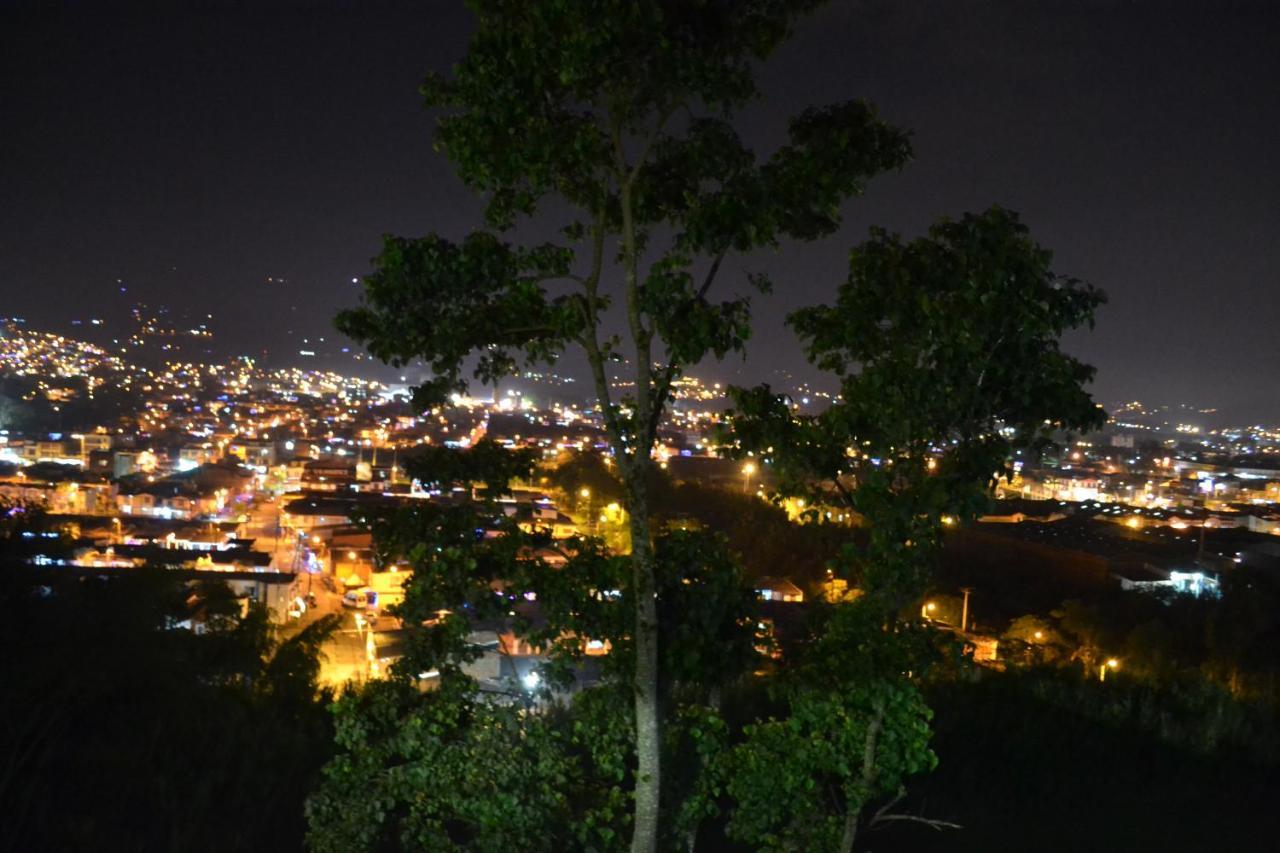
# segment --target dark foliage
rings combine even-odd
[[[0,833],[13,850],[299,850],[303,839],[302,800],[332,748],[331,724],[316,686],[318,644],[330,627],[321,621],[284,643],[276,640],[263,612],[253,609],[243,618],[238,604],[219,583],[196,591],[211,630],[200,637],[171,623],[191,614],[191,592],[162,570],[136,570],[108,579],[80,575],[69,569],[35,571],[5,554],[0,570],[0,641],[9,652],[0,693]]]
[[[811,586],[826,579],[828,563],[840,555],[842,547],[856,539],[858,531],[842,524],[801,524],[791,521],[784,510],[750,495],[689,483],[672,483],[663,478],[654,478],[650,490],[652,514],[655,521],[672,526],[685,525],[704,528],[724,536],[730,549],[738,556],[748,578],[782,575],[803,586]]]
[[[868,838],[871,849],[965,853],[1024,850],[1069,853],[1084,850],[1122,850],[1188,853],[1210,850],[1271,851],[1280,821],[1271,801],[1280,777],[1276,765],[1260,765],[1230,750],[1205,754],[1161,739],[1130,715],[1133,691],[1077,679],[1057,680],[1054,699],[1046,697],[1043,675],[1007,675],[939,686],[927,695],[935,711],[933,748],[940,758],[938,770],[912,784],[910,807],[964,823],[962,831],[940,834],[926,828],[898,826]],[[1104,720],[1083,709],[1107,705],[1113,712]],[[1158,693],[1152,697],[1156,706],[1173,704]],[[1199,725],[1212,725],[1212,712],[1201,715]]]

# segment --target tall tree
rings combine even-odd
[[[731,793],[739,803],[728,831],[768,850],[820,846],[851,851],[861,827],[915,816],[863,812],[875,799],[901,797],[903,778],[934,764],[927,749],[929,712],[907,672],[925,672],[930,660],[900,618],[902,608],[921,596],[946,523],[969,520],[985,506],[997,478],[1007,471],[1016,448],[1041,448],[1062,433],[1100,427],[1105,417],[1084,388],[1095,371],[1059,349],[1064,332],[1090,323],[1104,296],[1090,285],[1053,273],[1050,253],[1036,244],[1015,213],[995,208],[935,224],[926,236],[907,242],[878,228],[850,254],[850,271],[834,305],[806,308],[789,317],[813,364],[836,375],[842,390],[838,402],[820,415],[799,415],[790,401],[765,387],[734,390],[732,442],[737,454],[756,453],[775,467],[782,492],[853,511],[867,520],[870,535],[835,564],[865,592],[856,602],[835,606],[811,652],[787,685],[790,716],[748,728],[746,741],[734,749]],[[750,770],[767,764],[777,768],[778,785],[768,791]],[[850,762],[853,744],[863,744],[861,763]]]
[[[467,185],[484,195],[486,227],[456,243],[438,234],[416,239],[389,237],[364,284],[364,305],[341,314],[337,326],[384,360],[400,365],[423,358],[435,373],[414,395],[423,407],[466,387],[466,367],[481,381],[494,381],[528,360],[551,360],[572,346],[584,352],[626,492],[632,542],[630,590],[635,609],[634,668],[637,772],[633,850],[653,851],[658,843],[661,744],[654,562],[646,488],[652,446],[675,380],[689,364],[741,350],[750,335],[749,299],[737,295],[717,302],[708,298],[729,254],[776,246],[784,238],[816,240],[839,227],[841,202],[861,193],[868,179],[909,159],[907,135],[881,121],[870,105],[857,100],[806,111],[790,122],[788,143],[763,160],[744,145],[730,119],[757,95],[754,68],[788,36],[795,19],[821,4],[814,0],[471,0],[478,22],[466,56],[448,76],[431,75],[422,88],[428,104],[441,109],[435,140]],[[538,212],[561,218],[560,242],[516,246],[497,235]],[[625,357],[629,393],[619,396],[611,383],[622,371]],[[748,276],[751,287],[768,288],[764,277]]]
[[[1063,333],[1090,324],[1105,295],[1090,285],[1052,272],[1050,252],[1037,245],[1016,214],[998,208],[936,223],[926,236],[907,242],[878,228],[851,253],[849,278],[840,287],[836,304],[802,309],[789,318],[814,365],[835,375],[841,387],[839,402],[817,416],[797,415],[789,401],[766,386],[734,390],[733,441],[739,454],[756,453],[775,468],[783,492],[847,507],[870,521],[870,537],[855,567],[879,591],[912,594],[940,538],[944,520],[963,521],[985,508],[996,479],[1008,473],[1016,450],[1039,451],[1064,433],[1100,427],[1106,416],[1085,389],[1095,370],[1060,349]]]

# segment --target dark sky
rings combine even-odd
[[[932,0],[837,0],[812,19],[761,75],[768,99],[746,115],[745,133],[764,147],[777,139],[788,113],[810,103],[866,96],[893,122],[914,129],[917,160],[901,174],[878,179],[866,197],[850,204],[846,230],[820,248],[788,246],[780,255],[734,263],[729,272],[765,267],[774,273],[778,293],[756,304],[762,325],[751,362],[701,370],[704,375],[756,378],[773,368],[803,365],[778,319],[790,308],[831,298],[849,247],[874,223],[916,235],[933,219],[999,203],[1021,212],[1041,243],[1055,250],[1057,271],[1091,280],[1111,294],[1095,332],[1070,339],[1071,350],[1100,367],[1097,397],[1217,405],[1242,418],[1280,420],[1280,4],[1239,0]],[[479,209],[430,146],[430,122],[415,91],[426,70],[447,68],[464,50],[469,18],[456,0],[125,4],[108,0],[71,4],[0,1],[0,315],[26,316],[33,325],[64,327],[69,318],[111,313],[136,299],[214,315],[214,328],[229,345],[293,351],[300,336],[326,333],[332,312],[356,300],[352,278],[363,274],[383,232],[465,234]]]

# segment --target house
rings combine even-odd
[[[185,444],[178,449],[177,470],[181,471],[192,470],[205,464],[217,461],[217,450],[210,441],[202,444]]]
[[[789,580],[780,578],[768,577],[762,577],[754,585],[755,592],[761,600],[766,601],[803,603],[804,599],[804,593],[799,587]]]
[[[123,515],[148,516],[169,519],[191,520],[218,512],[224,504],[225,493],[212,489],[203,489],[190,482],[179,480],[163,480],[154,482],[121,481],[115,498],[117,510]]]
[[[291,501],[283,506],[281,514],[281,525],[287,529],[299,531],[308,531],[320,528],[349,525],[356,506],[353,501],[321,497],[306,497]]]
[[[964,651],[971,654],[975,663],[981,663],[994,664],[998,659],[999,638],[992,636],[969,634],[966,638]]]
[[[1060,502],[1049,500],[1037,500],[1017,498],[1011,498],[996,501],[991,512],[978,518],[981,523],[1021,523],[1027,521],[1046,523],[1060,521],[1068,516],[1062,511]]]
[[[112,436],[108,434],[95,432],[78,435],[82,457],[86,459],[93,453],[105,453],[110,451],[112,444]]]
[[[273,441],[240,439],[232,442],[228,449],[230,454],[238,457],[243,460],[246,465],[257,467],[263,466],[268,467],[276,464],[276,445]]]
[[[304,490],[326,492],[349,491],[351,486],[356,485],[356,474],[354,466],[346,463],[323,460],[312,460],[305,463],[301,478],[301,485]]]
[[[369,585],[371,576],[375,573],[371,531],[348,525],[331,529],[328,539],[332,574],[347,587],[357,588]]]
[[[1247,529],[1253,532],[1267,534],[1280,535],[1280,513],[1252,510],[1243,514]]]
[[[1162,568],[1150,563],[1145,563],[1141,566],[1130,566],[1114,571],[1113,575],[1119,582],[1122,590],[1155,593],[1167,591],[1199,597],[1217,597],[1221,595],[1219,581],[1215,574],[1193,569],[1187,569],[1182,571]]]
[[[569,538],[579,534],[579,529],[573,519],[560,511],[550,499],[544,496],[533,498],[520,499],[514,498],[504,498],[499,500],[499,505],[507,517],[517,519],[522,527],[529,531],[550,531],[553,538],[560,539]]]

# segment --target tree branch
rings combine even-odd
[[[862,781],[865,786],[869,787],[876,775],[875,764],[878,742],[878,737],[883,723],[884,711],[884,705],[881,701],[875,707],[875,713],[868,726],[865,738],[862,774]]]
[[[584,277],[570,273],[564,273],[560,274],[553,274],[542,276],[537,276],[530,279],[531,283],[538,284],[549,281],[564,280],[573,281],[581,284],[585,284]]]
[[[852,509],[854,505],[854,499],[851,491],[841,483],[839,474],[831,481],[846,504]]]
[[[893,814],[882,814],[878,813],[869,821],[869,826],[873,827],[881,822],[904,821],[925,825],[939,831],[947,829],[963,829],[962,825],[949,821],[927,818],[920,816],[897,813]]]
[[[548,325],[533,325],[531,326],[513,327],[502,330],[501,334],[505,336],[537,334],[553,334],[558,331],[556,327]],[[505,342],[498,342],[496,346],[511,346],[515,344]]]
[[[609,135],[612,143],[614,164],[614,168],[620,189],[629,186],[628,176],[629,172],[622,140],[622,132],[620,124],[614,116],[614,110],[610,107],[608,117]]]
[[[636,366],[636,410],[633,422],[641,427],[636,437],[636,456],[626,465],[630,477],[642,477],[654,435],[650,425],[653,408],[652,389],[652,330],[645,327],[640,297],[640,286],[638,278],[638,259],[640,250],[637,241],[631,186],[626,177],[626,166],[622,149],[620,124],[615,116],[611,115],[610,124],[619,171],[619,199],[622,217],[621,235],[623,244],[622,259],[627,321],[635,350]]]
[[[883,699],[875,704],[873,717],[868,725],[864,740],[864,750],[860,784],[864,791],[869,791],[876,774],[875,761],[878,745],[878,738],[882,727],[885,710]],[[847,806],[842,837],[838,849],[843,853],[851,853],[856,838],[861,804],[859,801],[857,808]]]
[[[656,431],[660,421],[665,401],[675,377],[678,366],[673,358],[669,358],[666,366],[662,370],[655,388],[653,410],[648,427],[650,433],[656,436]],[[728,250],[722,249],[715,257],[710,268],[694,298],[695,302],[703,300],[711,287],[726,256]]]
[[[889,810],[899,803],[905,797],[905,790],[900,789],[897,795],[880,807],[868,822],[868,828],[873,828],[880,822],[905,821],[924,824],[938,831],[945,829],[959,829],[963,826],[953,822],[900,813],[889,813]]]
[[[628,185],[634,183],[649,154],[666,124],[683,103],[675,102],[661,113],[655,126],[643,145],[639,156],[626,178]]]
[[[597,338],[599,323],[599,304],[598,289],[603,267],[605,235],[605,214],[602,206],[593,213],[591,271],[582,282],[585,295],[583,311],[585,328],[580,341],[586,351],[597,395],[607,427],[613,439],[616,453],[621,454],[624,447],[623,434],[612,403],[610,389],[604,365],[604,356]]]
[[[712,285],[725,258],[727,253],[727,249],[722,249],[716,255],[701,286],[697,292],[696,299],[700,300],[704,298]]]

